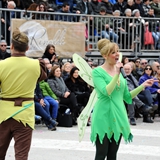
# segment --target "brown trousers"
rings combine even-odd
[[[6,153],[10,143],[11,139],[14,138],[15,144],[14,143],[15,155],[15,159],[18,160],[27,160],[28,158],[28,153],[30,149],[32,134],[32,129],[28,126],[29,125],[25,126],[20,122],[17,121],[12,118],[9,119],[5,121],[0,124],[0,160],[5,160]]]

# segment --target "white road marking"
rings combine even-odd
[[[91,151],[95,152],[95,148],[93,144],[92,143],[88,141],[84,141],[80,142],[71,140],[62,140],[44,139],[38,139],[34,138],[32,141],[32,145],[31,148],[37,148],[50,149],[67,150],[85,151]],[[124,154],[142,155],[153,156],[160,157],[160,147],[158,146],[153,146],[137,145],[133,145],[133,143],[129,143],[131,144],[121,144],[118,152]],[[14,141],[12,141],[10,145],[11,146],[15,145],[14,144]]]

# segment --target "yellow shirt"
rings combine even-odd
[[[38,79],[40,75],[40,68],[39,61],[34,59],[31,59],[27,57],[23,56],[24,57],[11,57],[7,59],[0,61],[0,84],[1,92],[0,97],[5,98],[11,98],[26,97],[30,97],[30,98],[34,97],[34,90]],[[21,121],[24,125],[28,124],[30,127],[34,129],[34,125],[35,121],[34,117],[35,113],[34,106],[34,101],[25,101],[22,103],[22,107],[20,106],[14,106],[14,102],[10,101],[0,100],[0,123],[1,123],[11,117],[18,121]],[[26,104],[31,104],[31,106],[24,110],[13,116],[12,115],[22,109]]]

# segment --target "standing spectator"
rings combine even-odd
[[[10,38],[11,24],[11,19],[14,18],[18,18],[21,16],[17,13],[16,12],[16,17],[15,16],[15,12],[14,11],[8,12],[7,10],[7,13],[3,15],[4,17],[5,22],[3,22],[7,24],[4,26],[8,27],[6,29],[6,35],[7,33],[6,38],[7,44],[10,45]],[[9,1],[7,5],[8,10],[9,9],[13,9],[11,10],[16,9],[16,5],[14,1]]]
[[[113,11],[113,5],[107,0],[102,0],[100,4],[101,8],[103,5],[106,9],[106,14],[109,15],[107,14],[112,15]]]
[[[1,40],[0,45],[0,60],[6,59],[7,58],[11,56],[10,53],[7,52],[7,44],[5,40]]]
[[[92,13],[92,15],[98,15],[100,11],[100,2],[97,1],[99,0],[91,0],[89,3],[91,7]]]
[[[151,9],[150,2],[150,0],[144,0],[143,2],[144,16],[145,17],[154,17],[154,12],[151,12],[149,11],[154,9]]]
[[[125,8],[130,9],[131,9],[132,12],[134,10],[133,5],[134,7],[134,1],[132,0],[128,0],[127,3],[127,7]]]
[[[48,6],[45,6],[47,5],[43,2],[40,2],[39,5],[39,12],[44,12],[42,13],[47,12]],[[48,15],[46,14],[39,14],[37,17],[38,19],[43,20],[47,20],[48,19]]]
[[[152,9],[154,9],[154,11],[155,17],[160,18],[160,5],[158,4],[160,4],[159,0],[153,0],[151,4],[150,4]]]
[[[23,33],[19,31],[13,31],[11,47],[10,46],[12,56],[0,62],[0,82],[2,90],[1,89],[0,110],[0,114],[1,112],[0,119],[0,159],[5,159],[6,153],[12,138],[14,138],[15,144],[14,146],[15,150],[15,160],[28,160],[28,153],[30,149],[32,136],[32,131],[34,128],[35,122],[34,99],[34,91],[37,81],[45,80],[46,76],[44,64],[41,63],[41,68],[40,65],[39,60],[31,59],[25,56],[25,53],[28,49],[29,40],[27,36]]]
[[[32,3],[27,10],[28,11],[39,11],[39,5],[35,3]],[[32,19],[36,19],[37,18],[37,14],[39,16],[38,14],[34,13],[32,13],[30,18]],[[29,16],[31,15],[26,13],[25,12],[25,16],[27,14],[27,16]]]
[[[61,9],[57,12],[62,13],[64,13],[64,15],[58,15],[56,16],[56,20],[61,21],[66,21],[70,22],[74,21],[74,16],[68,15],[66,14],[68,13],[72,13],[70,11],[70,7],[69,3],[65,2],[64,2]]]
[[[123,16],[124,16],[124,13],[127,8],[127,3],[123,0],[118,0],[118,2],[113,5],[113,11],[118,10],[120,11],[120,15]]]
[[[92,10],[90,5],[89,4],[88,0],[81,0],[77,2],[76,10],[77,8],[76,13],[79,14],[91,14]]]
[[[133,6],[133,10],[137,9],[136,10],[138,9],[141,17],[144,17],[145,13],[143,8],[143,4],[142,0],[135,0],[135,2]]]
[[[144,46],[144,30],[146,26],[147,24],[148,26],[148,22],[144,22],[146,21],[140,16],[140,11],[138,9],[134,9],[136,10],[133,10],[133,15],[136,19],[134,21],[135,23],[131,25],[134,27],[134,31],[135,35],[134,33],[134,39],[138,41],[140,41],[140,47],[143,48]]]

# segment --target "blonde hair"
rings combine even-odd
[[[117,44],[109,41],[108,39],[102,39],[98,41],[97,45],[100,52],[102,56],[105,55],[107,56],[114,51],[115,51],[115,47],[119,48]]]

